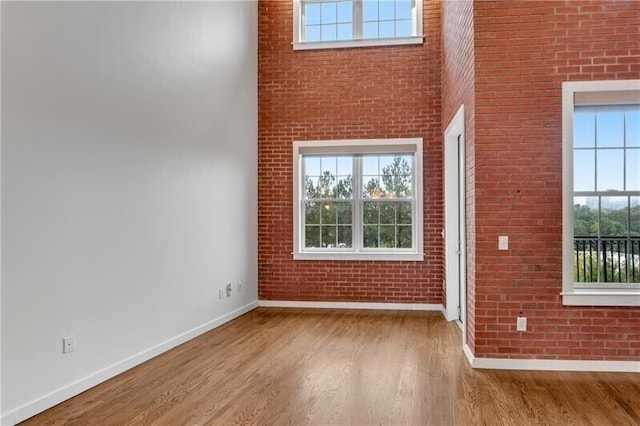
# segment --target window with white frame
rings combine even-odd
[[[390,139],[379,140],[305,141],[294,143],[294,259],[422,260],[422,139]]]
[[[640,306],[640,80],[620,80],[616,81],[570,82],[563,84],[563,302],[567,305],[621,305]]]
[[[421,8],[422,0],[348,0],[344,1],[326,0],[294,0],[294,49],[305,49],[345,47],[398,44],[422,43],[422,17]]]

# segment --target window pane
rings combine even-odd
[[[379,206],[377,202],[363,202],[363,224],[379,224]]]
[[[339,2],[337,8],[338,8],[337,19],[339,23],[352,23],[352,17],[353,5],[351,1],[347,1],[345,2]]]
[[[395,30],[396,34],[396,37],[408,37],[412,36],[412,25],[410,20],[399,20],[401,21],[396,21],[396,26]]]
[[[380,224],[395,224],[396,222],[395,203],[384,202],[386,203],[380,203]]]
[[[320,176],[320,157],[314,157],[306,156],[303,158],[304,170],[306,175],[313,176]]]
[[[379,20],[395,20],[395,2],[392,0],[380,0],[379,5]]]
[[[597,147],[622,147],[624,143],[624,113],[621,111],[603,111],[597,113],[596,123],[597,135]]]
[[[321,4],[317,3],[304,4],[304,20],[305,25],[316,25],[320,24],[320,5]]]
[[[318,178],[313,178],[309,176],[305,176],[304,187],[304,197],[307,199],[321,198],[319,190]]]
[[[378,22],[365,22],[363,25],[363,38],[367,39],[368,38],[378,38]]]
[[[363,226],[363,246],[366,248],[378,248],[378,226]]]
[[[352,182],[352,176],[338,176],[335,188],[335,192],[333,198],[343,199],[347,199],[352,198],[352,189],[353,191]]]
[[[398,216],[397,223],[402,224],[412,224],[412,202],[398,202]]]
[[[630,205],[631,209],[630,216],[630,235],[633,236],[640,237],[640,197],[630,197]],[[636,243],[640,244],[640,240]]]
[[[398,248],[412,248],[412,226],[398,226]]]
[[[574,162],[573,166],[574,170],[574,191],[594,191],[595,187],[595,150],[588,149],[590,150],[574,150]]]
[[[321,4],[321,24],[332,24],[337,22],[337,4],[334,2],[325,2]]]
[[[600,218],[600,237],[612,237],[627,236],[628,232],[628,197],[601,197]]]
[[[337,224],[337,209],[334,203],[323,203],[321,210],[321,224]]]
[[[378,175],[379,173],[378,160],[378,156],[367,155],[362,157],[362,171],[363,175]]]
[[[363,190],[363,198],[379,198],[383,197],[381,185],[378,176],[363,176],[364,187]]]
[[[336,203],[337,219],[337,224],[352,224],[352,203]]]
[[[573,133],[573,143],[575,148],[588,147],[595,147],[595,113],[591,111],[574,112]]]
[[[335,24],[331,24],[333,25],[322,25],[321,28],[321,37],[322,41],[335,41],[337,37],[337,29]]]
[[[574,237],[597,237],[599,234],[598,230],[599,212],[599,202],[598,197],[574,197]]]
[[[573,263],[574,282],[598,282],[598,263],[600,243],[597,237],[590,238],[575,238],[574,242]]]
[[[314,42],[321,41],[320,26],[318,25],[316,26],[306,26],[305,29],[305,34],[304,41],[309,42]]]
[[[626,191],[640,191],[640,148],[635,148],[631,149],[626,149]]]
[[[640,110],[635,110],[633,111],[627,111],[625,119],[626,137],[626,146],[640,147]]]
[[[393,21],[381,21],[379,24],[379,37],[382,38],[391,38],[395,36],[395,22]]]
[[[314,202],[305,202],[305,222],[307,225],[320,224],[320,213],[321,207],[320,203]]]
[[[305,191],[308,195],[307,199],[308,198],[336,198],[337,186],[337,181],[336,177],[332,175],[327,172],[326,171],[324,175],[317,178],[310,178],[307,183],[305,187]]]
[[[597,155],[597,191],[618,190],[623,190],[624,166],[624,149],[610,149],[608,150],[598,150]]]
[[[365,22],[370,21],[378,21],[378,0],[363,0],[363,19]]]
[[[381,157],[380,164],[387,163],[382,169],[382,180],[384,185],[383,189],[388,197],[401,198],[411,197],[413,193],[412,189],[413,185],[412,180],[412,158],[409,156],[394,156],[389,163],[386,158]]]
[[[305,247],[310,248],[320,248],[320,226],[305,226]]]
[[[388,248],[395,248],[396,244],[396,240],[395,236],[396,228],[395,226],[380,226],[379,229],[380,234],[379,247]]]
[[[337,175],[337,157],[321,157],[321,174],[322,174],[328,173],[333,176]]]
[[[321,235],[321,247],[326,248],[333,248],[337,247],[337,226],[322,226]]]
[[[339,156],[341,157],[337,157],[337,173],[340,175],[350,175],[352,174],[353,164],[353,158],[350,156]]]
[[[396,10],[395,8],[396,19],[406,19],[411,20],[412,4],[412,0],[396,0]]]
[[[338,24],[338,30],[337,39],[340,40],[349,40],[353,39],[353,29],[352,24]]]
[[[352,248],[352,226],[339,226],[338,229],[338,248]]]

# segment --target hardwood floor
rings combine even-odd
[[[469,367],[461,351],[460,331],[455,324],[447,323],[439,313],[415,312],[314,310],[260,308],[106,382],[27,421],[25,425],[67,424],[72,425],[128,425],[147,424],[170,425],[241,424],[303,424],[482,425],[640,425],[640,375],[616,373],[574,373],[474,370]]]

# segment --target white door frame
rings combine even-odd
[[[465,204],[466,200],[465,163],[465,133],[464,106],[462,104],[444,132],[444,167],[445,189],[444,193],[445,207],[445,228],[444,232],[445,244],[445,278],[446,300],[446,317],[448,321],[461,320],[463,327],[463,341],[466,341],[466,221]],[[460,313],[457,312],[460,306]]]

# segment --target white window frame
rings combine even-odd
[[[409,37],[366,39],[356,38],[349,40],[312,42],[305,42],[303,39],[304,29],[302,0],[293,0],[293,50],[300,50],[363,47],[396,45],[419,44],[423,43],[424,38],[423,33],[423,0],[415,0],[415,6],[412,15],[413,29],[412,27],[413,34]],[[361,4],[361,0],[353,0],[358,2],[353,6],[356,11],[354,14],[354,24],[356,19],[362,19]],[[359,14],[356,10],[360,10]]]
[[[343,140],[293,141],[293,148],[293,250],[292,254],[294,260],[361,260],[420,261],[424,260],[423,245],[423,138],[401,138],[399,139],[363,139]],[[413,215],[413,249],[367,249],[359,250],[359,244],[354,240],[353,249],[347,251],[343,249],[304,249],[303,237],[304,239],[303,222],[301,216],[304,199],[302,180],[303,166],[302,162],[304,154],[344,155],[376,154],[398,154],[405,153],[414,155],[414,185],[415,197]],[[355,219],[362,212],[354,211],[354,227],[361,226],[361,219]],[[357,229],[355,233],[359,239],[361,234]],[[354,175],[361,172],[354,170]]]
[[[640,103],[640,80],[607,80],[598,81],[563,82],[562,87],[562,94],[563,190],[563,274],[562,300],[564,305],[593,306],[640,306],[640,289],[634,284],[613,286],[589,285],[574,282],[573,267],[574,233],[574,219],[573,144],[573,119],[575,105],[608,105]]]

